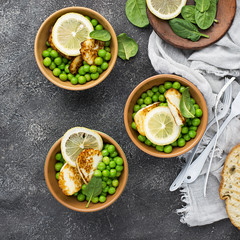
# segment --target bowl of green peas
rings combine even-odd
[[[35,39],[35,44],[34,48],[35,58],[38,66],[43,75],[50,81],[57,86],[69,90],[78,91],[91,88],[102,82],[111,72],[116,62],[118,49],[117,38],[114,30],[110,23],[99,13],[91,9],[83,7],[69,7],[60,10],[52,14],[44,21],[39,29]],[[51,43],[50,38],[52,29],[57,20],[68,13],[76,13],[80,14],[88,19],[94,31],[99,30],[107,30],[111,36],[111,40],[103,42],[103,46],[98,51],[96,56],[91,56],[95,58],[91,63],[81,60],[81,64],[75,57],[66,56],[60,52]],[[74,60],[78,66],[72,69],[73,63]]]
[[[207,126],[208,116],[207,106],[203,96],[196,86],[186,79],[176,75],[165,74],[161,74],[149,78],[140,83],[130,94],[126,103],[124,111],[124,121],[126,130],[133,143],[141,150],[153,156],[161,158],[170,158],[178,156],[185,153],[194,147],[202,137]],[[150,141],[145,135],[141,134],[135,123],[136,119],[135,116],[137,112],[150,106],[156,105],[157,107],[164,106],[168,106],[168,104],[165,95],[168,90],[172,89],[182,94],[187,87],[189,89],[190,99],[195,110],[193,118],[186,118],[184,122],[180,127],[179,133],[174,141],[165,145],[157,145]]]
[[[123,191],[126,185],[128,177],[128,165],[126,157],[123,151],[117,142],[112,138],[106,134],[98,131],[95,131],[102,137],[103,143],[103,148],[101,152],[104,159],[99,163],[97,168],[94,173],[94,177],[101,179],[102,187],[101,193],[91,199],[90,203],[88,204],[89,199],[86,193],[86,189],[87,185],[82,182],[82,185],[80,190],[70,196],[65,195],[59,185],[59,176],[61,169],[63,169],[66,163],[61,153],[61,142],[62,138],[58,139],[51,148],[46,158],[45,162],[44,173],[47,186],[49,190],[56,200],[60,203],[66,207],[75,211],[82,212],[93,212],[101,210],[111,205],[119,198]]]

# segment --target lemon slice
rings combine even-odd
[[[76,167],[76,161],[80,153],[85,149],[92,149],[101,151],[103,146],[103,142],[101,136],[97,133],[96,132],[86,128],[82,127],[76,127],[67,131],[64,135],[61,142],[61,150],[63,157],[67,163],[73,167]]]
[[[166,145],[174,142],[179,136],[181,132],[181,127],[176,124],[174,119],[169,108],[164,106],[160,106],[155,108],[148,113],[144,121],[144,127],[146,135],[147,138],[153,143],[157,145]]]
[[[174,18],[179,15],[183,6],[186,5],[187,0],[147,0],[147,5],[149,9],[153,14],[159,18],[166,20]]]
[[[61,16],[56,22],[53,27],[52,32],[52,39],[53,43],[58,50],[64,54],[68,56],[76,56],[80,54],[81,42],[85,41],[86,39],[90,39],[90,35],[89,37],[90,32],[94,30],[92,25],[90,21],[82,15],[77,13],[68,13],[66,14]]]

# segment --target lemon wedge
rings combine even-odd
[[[56,48],[62,53],[68,56],[75,56],[80,55],[80,53],[81,43],[87,39],[91,39],[90,38],[89,34],[94,30],[92,25],[90,21],[82,15],[78,13],[69,13],[62,15],[56,22],[53,27],[52,32],[52,41]]]
[[[179,15],[183,6],[186,5],[187,0],[146,0],[149,10],[156,16],[161,19],[168,20],[174,18]]]
[[[157,145],[166,145],[174,142],[179,136],[181,132],[181,127],[176,124],[174,119],[169,108],[164,106],[160,106],[155,108],[148,113],[144,121],[144,127],[146,135],[147,138],[153,143]]]
[[[97,133],[96,132],[86,128],[82,127],[76,127],[67,131],[64,135],[61,142],[61,150],[63,157],[68,164],[73,167],[76,167],[76,161],[80,153],[85,149],[92,149],[101,151],[103,146],[103,142],[101,136]]]

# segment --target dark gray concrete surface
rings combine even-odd
[[[167,190],[179,171],[182,163],[176,159],[159,159],[149,156],[141,151],[132,143],[125,130],[123,119],[124,106],[128,96],[135,86],[145,79],[155,74],[147,55],[148,38],[152,30],[150,26],[144,29],[135,28],[127,19],[125,15],[125,0],[81,0],[71,1],[56,0],[26,1],[0,0],[0,109],[1,113],[0,122],[0,160],[0,239],[105,239],[186,239],[205,240],[210,239],[217,240],[222,239],[231,240],[240,239],[239,233],[236,228],[232,226],[229,220],[224,220],[207,226],[190,228],[180,222],[175,210],[182,205],[178,191],[172,193]],[[34,41],[37,31],[44,19],[57,10],[69,6],[84,6],[96,10],[109,20],[117,34],[124,32],[135,39],[139,46],[139,51],[136,57],[125,62],[118,58],[113,70],[106,80],[92,89],[81,92],[72,92],[58,88],[46,79],[38,69],[34,56]],[[45,158],[52,144],[67,130],[75,126],[84,126],[102,131],[113,137],[122,147],[126,154],[129,165],[129,177],[126,189],[116,203],[104,210],[94,213],[80,213],[67,209],[55,200],[48,190],[44,178],[44,164]]]

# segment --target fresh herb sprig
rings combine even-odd
[[[184,116],[182,117],[189,118],[194,118],[195,116],[195,109],[190,97],[189,87],[187,87],[183,92],[181,97],[180,104],[180,108],[181,114]]]

